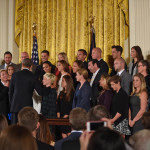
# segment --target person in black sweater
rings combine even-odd
[[[115,75],[116,76],[111,77],[110,82],[110,84],[112,88],[115,92],[114,97],[113,95],[110,111],[112,117],[111,122],[114,126],[115,130],[119,131],[121,134],[125,135],[129,135],[131,134],[129,129],[128,126],[128,117],[129,103],[128,96],[125,91],[121,88],[121,83],[120,85],[121,79],[119,76]]]
[[[69,116],[69,114],[72,108],[72,104],[74,95],[74,90],[73,81],[71,77],[72,76],[67,75],[63,76],[62,81],[62,83],[63,91],[61,91],[58,97],[57,104],[57,118],[68,118]],[[61,129],[62,137],[64,138],[68,136],[71,130],[72,129],[68,126],[62,126]]]

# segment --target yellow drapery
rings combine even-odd
[[[50,61],[55,64],[57,60],[57,56],[59,52],[66,52],[69,60],[70,64],[72,64],[76,56],[77,50],[82,48],[87,50],[89,53],[90,45],[90,33],[89,16],[93,15],[96,19],[94,25],[96,36],[96,46],[101,48],[103,52],[103,57],[105,61],[109,62],[109,55],[111,55],[111,45],[120,45],[124,48],[125,37],[128,37],[128,28],[129,24],[128,9],[128,0],[16,0],[15,21],[15,40],[19,47],[19,54],[23,51],[27,51],[31,57],[32,49],[33,37],[32,24],[37,22],[37,36],[39,56],[42,50],[47,49],[50,53]]]

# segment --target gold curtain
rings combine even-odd
[[[82,48],[87,50],[89,53],[90,45],[90,33],[89,16],[93,15],[96,19],[94,25],[96,36],[96,46],[101,48],[103,52],[103,56],[104,60],[108,62],[109,58],[109,55],[111,55],[111,45],[119,45],[124,46],[125,37],[128,37],[128,28],[129,24],[128,13],[128,0],[16,0],[15,21],[15,40],[19,47],[19,54],[23,51],[27,51],[31,57],[32,49],[33,37],[32,24],[35,23],[37,24],[37,36],[39,57],[42,50],[47,49],[50,53],[50,61],[55,64],[57,60],[57,56],[59,52],[66,52],[69,59],[70,64],[72,64],[76,56],[77,50]]]

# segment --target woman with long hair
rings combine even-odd
[[[63,87],[61,85],[62,79],[64,75],[71,75],[69,73],[69,69],[68,65],[65,60],[60,60],[59,62],[58,60],[57,66],[58,70],[60,73],[57,80],[58,84],[57,91],[57,95],[61,94],[60,93],[63,89]]]
[[[147,104],[147,99],[148,97],[146,89],[146,85],[144,77],[142,74],[138,73],[139,74],[134,75],[133,80],[133,86],[132,91],[129,102],[129,125],[132,129],[132,132],[133,134],[138,131],[142,129],[143,129],[142,123],[141,122],[141,118],[146,110]]]
[[[73,102],[72,108],[80,107],[86,110],[87,111],[89,110],[91,106],[90,105],[91,89],[89,82],[87,81],[88,79],[88,71],[86,69],[82,68],[78,70],[76,74],[76,78],[79,83],[77,86],[74,97]]]
[[[131,62],[130,61],[128,68],[129,66],[129,73],[131,76],[135,76],[133,75],[137,74],[138,70],[137,69],[137,65],[139,61],[144,59],[143,56],[141,48],[138,46],[133,46],[131,49],[131,58],[133,58]]]
[[[69,69],[69,73],[72,74],[72,69],[70,64],[69,63],[67,55],[65,52],[60,52],[58,55],[58,61],[64,60],[64,62],[65,60],[68,65]],[[56,76],[58,76],[60,72],[57,67],[56,72]]]
[[[6,71],[8,75],[8,80],[10,81],[13,73],[15,72],[15,69],[13,65],[8,65],[6,69]]]
[[[74,94],[74,90],[73,81],[71,77],[72,76],[66,75],[64,75],[62,79],[62,84],[61,82],[63,89],[60,93],[58,97],[57,104],[57,117],[60,118],[68,118],[69,116],[69,114],[72,108],[72,103]],[[64,138],[68,136],[71,130],[70,127],[66,127],[62,126],[61,129],[62,137]]]
[[[78,60],[74,61],[72,69],[73,69],[73,72],[72,77],[75,89],[76,89],[78,83],[79,83],[76,79],[76,73],[79,69],[83,68],[83,62],[81,60]]]
[[[38,140],[44,143],[49,144],[53,146],[54,146],[53,138],[52,137],[49,126],[45,117],[44,116],[40,114],[39,117],[39,121],[40,125],[38,129],[37,128],[36,136],[37,140]]]
[[[111,92],[109,82],[110,76],[106,74],[102,74],[99,82],[101,87],[104,89],[100,92],[100,94],[98,98],[98,103],[101,105],[105,106],[108,110],[109,112],[110,110],[110,108],[113,95],[112,90]]]

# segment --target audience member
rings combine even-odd
[[[37,129],[38,129],[40,125],[39,120],[39,116],[36,110],[31,107],[25,107],[21,109],[18,114],[18,124],[21,126],[23,126],[29,129],[32,133],[33,137],[34,137],[38,147],[38,150],[53,150],[54,148],[54,147],[48,144],[42,142],[36,139],[36,135]]]
[[[110,113],[111,112],[112,117],[111,122],[114,126],[114,129],[124,135],[129,135],[131,134],[129,129],[128,126],[128,117],[129,103],[128,96],[126,92],[122,89],[121,84],[121,78],[119,76],[115,75],[116,76],[111,77],[110,82],[112,88],[115,92],[115,93],[112,99],[111,109]]]
[[[106,72],[103,72],[98,66],[98,60],[94,59],[90,60],[88,64],[88,68],[92,74],[93,74],[90,82],[91,90],[92,90],[91,95],[91,100],[90,98],[91,102],[91,107],[95,106],[96,104],[97,106],[97,100],[99,93],[99,92],[103,89],[99,87],[99,81],[101,77],[102,74]]]
[[[134,150],[149,150],[150,146],[150,131],[145,129],[140,131],[139,131],[134,134],[134,135],[130,137],[129,142],[132,146],[133,146]]]
[[[0,136],[1,134],[1,133],[4,129],[8,127],[8,123],[6,117],[2,114],[0,114]]]
[[[10,81],[13,73],[15,72],[15,69],[13,65],[8,65],[6,69],[6,71],[8,75],[8,80]]]
[[[56,76],[54,74],[50,73],[45,73],[43,79],[43,85],[47,87],[45,88],[49,88],[48,96],[47,94],[42,96],[41,111],[44,117],[49,118],[54,118],[58,117],[56,115],[56,103],[57,97],[56,88],[55,90],[53,83],[54,85],[55,78]]]
[[[88,78],[88,73],[86,69],[82,68],[78,70],[76,74],[76,78],[78,82],[80,82],[77,86],[74,97],[73,102],[72,108],[80,107],[85,109],[87,112],[90,108],[90,102],[91,92],[91,88],[87,80]]]
[[[11,52],[7,51],[4,53],[4,63],[6,63],[2,65],[1,64],[0,69],[7,69],[5,68],[9,65],[13,65],[14,67],[17,66],[13,63],[12,62],[12,56]]]
[[[8,96],[9,86],[8,75],[6,71],[7,70],[0,70],[0,113],[4,114],[7,118],[8,117],[9,109],[9,94]]]
[[[2,133],[1,132],[0,141],[0,150],[38,150],[37,147],[36,141],[34,139],[30,131],[26,128],[22,126],[14,125],[12,126],[7,127],[9,128],[4,129]]]
[[[131,57],[134,59],[129,63],[128,68],[129,66],[129,73],[132,77],[133,76],[136,74],[137,74],[138,71],[137,66],[137,65],[139,61],[144,59],[143,56],[141,48],[138,46],[133,46],[131,49]]]
[[[112,129],[112,127],[109,119],[110,117],[109,113],[105,106],[100,105],[96,105],[98,106],[93,107],[88,111],[87,116],[87,120],[90,121],[106,121],[107,123],[107,127],[110,129]],[[91,137],[94,132],[90,132],[84,131],[85,132],[81,135],[80,140],[79,148],[76,150],[87,150],[88,144],[89,146],[89,141],[92,140]],[[134,150],[124,141],[123,141],[127,150]],[[69,146],[69,142],[69,141],[65,143],[64,142],[63,147],[68,146]],[[75,141],[73,142],[70,141],[70,144],[75,143]],[[102,128],[102,130],[105,129],[103,127],[99,129],[101,130]],[[109,135],[105,138],[108,138],[109,140]],[[115,133],[117,132],[111,131]],[[81,147],[80,149],[80,145],[81,143]],[[73,147],[73,145],[70,145],[71,146]],[[112,140],[111,137],[110,140]],[[103,142],[104,142],[105,141],[100,141]],[[103,145],[105,143],[101,144]],[[76,142],[78,145],[77,141]],[[74,150],[76,149],[71,149]],[[113,149],[115,150],[115,148]],[[65,150],[64,148],[63,150]]]
[[[99,121],[104,118],[110,119],[110,115],[106,107],[102,105],[97,105],[93,107],[88,111],[87,116],[87,121]]]
[[[86,146],[82,146],[82,144],[81,145],[81,150],[126,150],[125,146],[124,141],[121,135],[117,132],[105,127],[103,127],[97,130],[90,136],[89,135],[89,139],[85,138],[83,135],[80,139],[81,143],[85,143],[84,142],[86,143],[86,141],[89,140],[87,147],[86,149]],[[89,134],[91,133],[86,133]],[[83,134],[85,134],[84,132]]]
[[[37,128],[36,136],[37,140],[38,140],[44,143],[49,144],[54,146],[54,142],[51,134],[49,126],[46,119],[43,115],[40,114],[39,117],[39,121],[40,125],[38,129]]]
[[[85,60],[87,56],[87,54],[86,50],[82,49],[79,49],[77,53],[77,60],[79,60],[83,62],[83,66],[82,64],[83,68],[88,69],[88,64],[86,60]]]
[[[113,95],[111,88],[110,90],[110,86],[109,82],[110,76],[109,76],[105,74],[103,74],[102,76],[101,74],[100,82],[99,80],[100,85],[103,89],[100,93],[98,99],[98,104],[103,105],[108,109],[109,112],[110,110],[110,108]]]
[[[119,59],[115,59],[114,63],[114,67],[117,72],[117,76],[118,74],[121,78],[121,86],[125,92],[129,95],[130,95],[131,90],[132,78],[130,74],[125,70],[125,63],[124,59],[120,58]]]
[[[99,48],[93,48],[92,53],[92,59],[97,59],[98,61],[98,66],[101,70],[103,72],[108,73],[109,69],[108,65],[102,58],[102,50]]]
[[[144,112],[146,111],[147,101],[148,96],[146,90],[146,85],[144,77],[142,74],[138,73],[139,74],[134,75],[133,80],[133,91],[132,91],[129,103],[130,103],[129,114],[129,126],[132,127],[132,132],[133,134],[138,131],[144,128],[143,127],[141,120],[141,116],[142,117]]]
[[[62,148],[62,144],[66,141],[79,139],[79,138],[83,132],[84,128],[85,130],[86,118],[86,114],[87,114],[85,110],[81,108],[75,108],[70,112],[69,117],[69,121],[71,125],[72,130],[71,134],[67,137],[56,142],[55,145],[55,150],[61,150]],[[75,147],[77,146],[75,145],[74,145]],[[72,147],[69,148],[72,149]]]
[[[34,89],[36,89],[37,92],[40,93],[40,89],[39,86],[38,86],[33,74],[30,70],[32,64],[31,60],[27,58],[28,59],[24,59],[22,65],[23,70],[19,71],[20,72],[15,72],[12,76],[12,78],[10,84],[9,93],[10,111],[12,115],[11,116],[11,122],[12,124],[17,122],[17,115],[20,110],[25,106],[33,106],[33,102],[32,97]]]
[[[74,61],[73,65],[72,69],[73,67],[73,72],[72,77],[75,89],[76,89],[78,83],[79,83],[76,79],[76,73],[79,69],[83,68],[83,62],[81,60],[77,60],[75,61]]]
[[[69,116],[69,114],[72,108],[72,104],[74,95],[74,90],[73,81],[71,77],[72,76],[66,75],[64,75],[62,79],[62,83],[63,91],[61,91],[58,97],[57,104],[57,118],[68,118]],[[70,134],[71,128],[68,126],[62,126],[60,127],[61,129],[62,137],[65,138]]]
[[[58,70],[60,73],[58,78],[58,82],[57,95],[61,94],[60,93],[63,89],[63,87],[61,85],[62,79],[64,75],[70,75],[69,72],[69,68],[67,62],[64,60],[60,60],[59,62],[58,60],[57,66]]]
[[[22,69],[22,64],[24,59],[29,58],[29,56],[27,52],[21,52],[21,58],[20,56],[21,63],[16,65],[15,70],[15,72],[21,71]],[[31,69],[33,73],[35,73],[36,67],[36,65],[32,63],[32,65]]]
[[[114,60],[119,58],[123,58],[121,57],[123,50],[123,48],[121,46],[117,45],[113,45],[112,48],[112,56]],[[110,74],[110,76],[116,75],[117,73],[115,70],[114,65]],[[125,62],[125,70],[127,70],[127,65]]]
[[[145,111],[141,119],[142,123],[142,124],[146,130],[147,129],[150,130],[150,111],[146,112]]]

